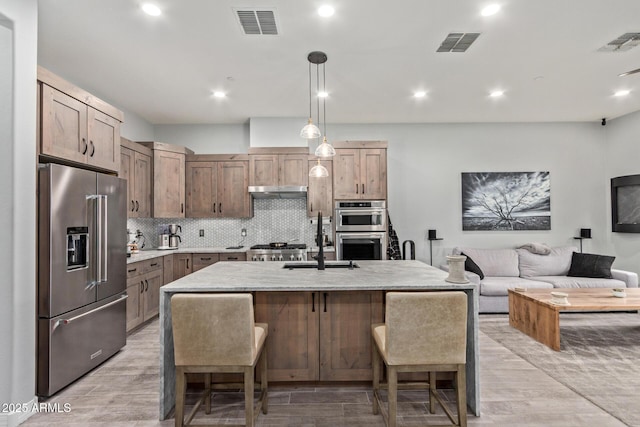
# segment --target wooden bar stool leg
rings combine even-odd
[[[210,415],[211,411],[211,375],[212,374],[208,373],[204,375],[205,398],[204,402],[205,406],[205,413]]]
[[[456,375],[457,403],[458,401],[458,418],[460,427],[467,427],[467,413],[466,390],[466,369],[465,365],[458,365],[458,369]]]
[[[254,427],[254,403],[253,399],[254,389],[254,367],[250,366],[244,368],[244,377],[245,411],[246,427]]]
[[[376,344],[374,340],[372,343],[372,353],[373,375],[373,414],[376,415],[379,413],[379,406],[378,402],[380,377],[380,356],[378,352]]]
[[[436,409],[436,399],[437,381],[437,377],[436,372],[429,372],[429,412],[433,414]]]
[[[267,363],[267,344],[265,343],[262,353],[261,358],[260,364],[261,374],[261,394],[263,393],[262,411],[264,415],[268,413],[268,383],[267,372],[268,368]]]
[[[388,427],[396,427],[397,407],[397,372],[396,367],[392,366],[387,366],[388,378],[388,405],[389,409],[388,414]]]
[[[186,388],[186,384],[185,375],[183,369],[177,366],[176,371],[176,381],[175,390],[176,394],[175,415],[175,427],[183,427],[184,417],[184,411]]]

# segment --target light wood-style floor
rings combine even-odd
[[[71,410],[67,413],[40,413],[32,416],[23,426],[130,426],[134,427],[173,426],[175,420],[158,421],[159,357],[159,324],[157,319],[128,336],[127,346],[113,358],[48,401],[52,403],[69,404]],[[469,426],[515,427],[557,427],[585,426],[616,427],[625,425],[613,417],[480,332],[481,417],[469,416]],[[258,417],[258,426],[315,426],[319,427],[352,426],[384,426],[381,416],[373,416],[371,410],[371,392],[369,387],[325,388],[300,387],[279,388],[270,386],[269,401],[269,413]],[[426,416],[425,393],[404,391],[399,398],[399,426],[440,424],[447,418],[443,414]],[[212,413],[221,422],[237,423],[243,415],[242,393],[214,394]]]

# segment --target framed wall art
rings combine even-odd
[[[462,173],[462,221],[463,231],[492,230],[508,231],[521,230],[551,230],[550,191],[550,172],[480,172],[478,173]]]

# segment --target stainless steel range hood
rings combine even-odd
[[[249,186],[248,191],[252,196],[253,198],[270,199],[284,199],[305,198],[307,194],[307,186]]]

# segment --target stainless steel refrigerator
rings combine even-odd
[[[102,363],[121,349],[126,341],[126,181],[113,176],[55,164],[46,164],[39,167],[38,210],[38,335],[37,395],[50,396]]]

